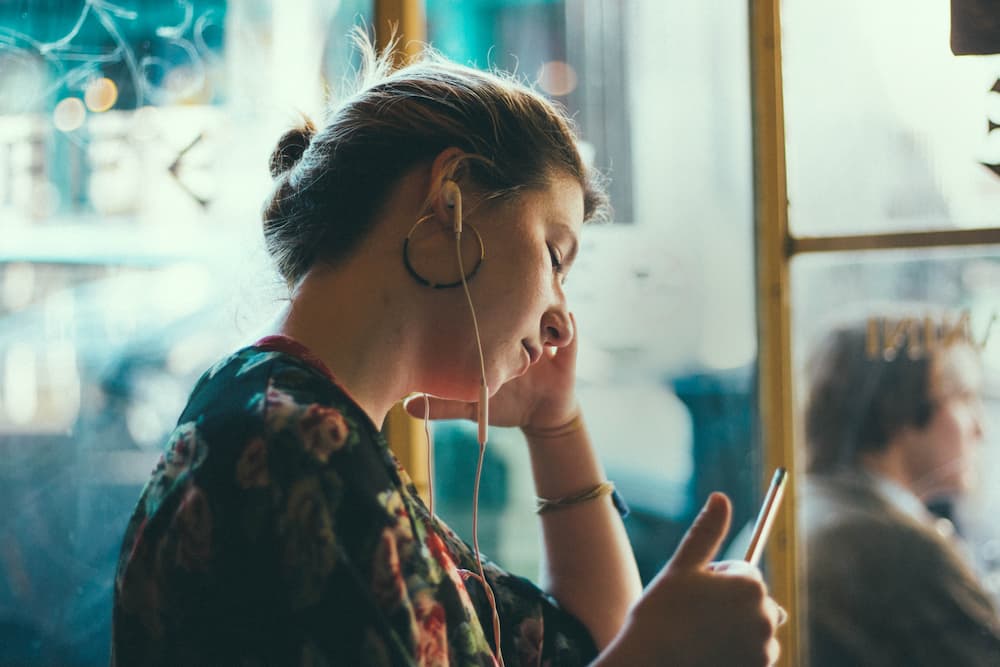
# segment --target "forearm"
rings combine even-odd
[[[542,585],[568,611],[580,619],[590,631],[599,648],[603,649],[619,631],[628,611],[641,594],[641,585],[634,557],[620,517],[609,496],[603,497],[540,514],[543,544]],[[559,436],[527,435],[536,491],[540,498],[561,498],[594,487],[607,478],[594,452],[585,427]]]

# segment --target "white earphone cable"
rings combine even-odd
[[[429,511],[432,518],[434,517],[434,487],[435,483],[434,450],[433,440],[430,433],[429,422],[429,414],[430,410],[429,397],[426,393],[423,393],[424,407],[424,415],[423,424],[425,437],[427,445],[428,492]]]
[[[461,249],[461,229],[459,221],[455,226],[456,251],[462,285],[471,314],[479,357],[481,373],[481,388],[480,403],[478,407],[479,415],[478,435],[479,447],[479,455],[473,493],[473,545],[480,581],[487,595],[491,608],[493,619],[493,628],[496,651],[495,657],[501,667],[504,667],[501,646],[500,622],[494,594],[485,576],[478,541],[478,499],[487,438],[484,422],[488,407],[485,403],[488,399],[487,383],[484,356],[477,318],[466,279]],[[455,207],[457,215],[461,215],[460,205]]]

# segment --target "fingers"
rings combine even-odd
[[[777,603],[774,599],[767,595],[767,588],[759,568],[745,561],[735,560],[728,560],[710,563],[706,568],[711,572],[722,575],[729,576],[745,577],[762,583],[762,590],[765,595],[765,613],[775,628],[779,627],[787,621],[788,617],[786,610]]]
[[[786,610],[775,602],[775,606],[777,611],[776,627],[780,627],[786,623],[788,619],[788,614]]]
[[[762,634],[759,638],[764,640],[764,657],[763,664],[770,665],[775,665],[780,657],[780,645],[776,633],[778,628],[786,622],[788,617],[787,612],[770,597],[765,594],[762,607],[758,607],[758,611],[763,611],[763,623],[760,627]]]
[[[770,621],[773,629],[777,629],[786,623],[788,619],[788,612],[772,598],[769,595],[764,602],[764,612]]]
[[[780,649],[780,644],[776,638],[772,638],[768,643],[766,648],[768,663],[770,665],[776,665],[780,657],[781,650]]]
[[[428,395],[429,407],[428,418],[433,420],[446,419],[468,419],[475,420],[477,416],[477,403],[448,400]],[[425,403],[424,394],[417,394],[407,397],[403,402],[404,408],[409,415],[422,420],[425,416]]]
[[[703,509],[685,535],[666,568],[671,571],[697,569],[706,567],[715,555],[728,531],[731,517],[731,506],[727,497],[720,493],[713,493],[709,497]]]

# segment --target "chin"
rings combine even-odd
[[[975,490],[977,486],[977,479],[975,475],[972,471],[969,471],[958,480],[956,486],[956,494],[960,496],[968,494]]]
[[[426,391],[433,396],[450,401],[469,402],[477,402],[479,398],[479,372],[474,375],[455,378],[450,381],[439,381],[430,385]]]
[[[975,486],[973,474],[969,474],[940,480],[939,484],[937,485],[934,493],[930,494],[931,499],[940,498],[948,498],[953,500],[957,500],[969,494]]]

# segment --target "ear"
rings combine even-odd
[[[905,465],[914,460],[918,460],[925,454],[929,445],[926,430],[909,424],[899,428],[890,438],[883,448],[877,452],[884,463],[895,459],[896,465]]]
[[[429,189],[426,200],[429,207],[438,219],[445,222],[449,227],[454,223],[455,209],[454,211],[455,198],[454,187],[446,186],[446,182],[450,181],[458,186],[466,172],[464,162],[469,155],[458,147],[449,147],[438,154],[432,163],[430,168]]]

